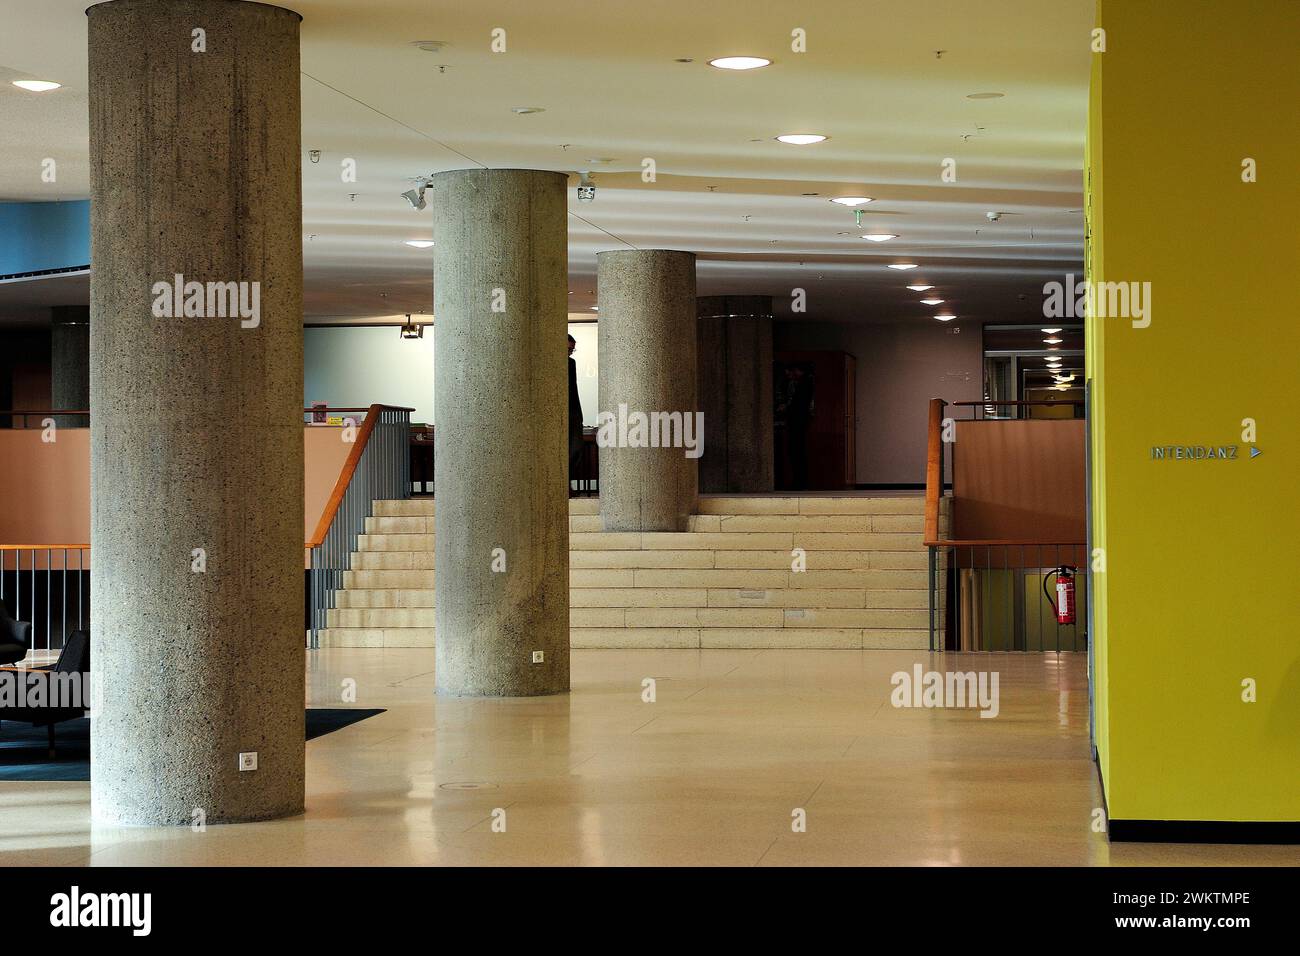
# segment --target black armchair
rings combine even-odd
[[[14,664],[24,659],[31,648],[32,623],[16,620],[0,602],[0,665]]]
[[[43,697],[46,706],[0,706],[0,720],[29,722],[34,726],[47,726],[50,757],[55,756],[55,724],[83,717],[90,704],[90,643],[88,631],[80,630],[70,634],[54,666],[29,669],[7,668],[2,676],[27,681],[26,698],[32,700],[34,685],[43,680],[46,684]],[[76,686],[53,678],[57,674],[80,675],[79,690],[82,699],[76,702],[77,706],[57,706],[60,685],[66,688]]]

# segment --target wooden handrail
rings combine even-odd
[[[70,550],[88,550],[91,546],[86,542],[85,544],[0,544],[0,551],[22,551],[26,550],[37,551]]]
[[[1087,542],[1057,542],[1014,539],[970,539],[956,540],[943,539],[925,541],[925,546],[954,547],[1016,546],[1027,547],[1085,547]]]
[[[372,404],[367,410],[367,415],[331,494],[322,513],[312,538],[305,543],[305,549],[318,547],[323,543],[361,459],[379,416],[379,412],[385,408],[410,411],[401,407]]]
[[[925,544],[929,545],[938,539],[939,500],[942,495],[943,485],[942,462],[942,430],[943,412],[946,402],[939,398],[932,398],[929,403],[927,450],[925,515],[924,531]]]

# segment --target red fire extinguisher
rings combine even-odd
[[[1074,576],[1078,569],[1071,566],[1061,566],[1051,570],[1044,577],[1043,585],[1045,594],[1055,611],[1058,624],[1071,625],[1076,623],[1075,587]],[[1048,588],[1048,580],[1054,573],[1057,577],[1055,589],[1057,600],[1053,601]]]

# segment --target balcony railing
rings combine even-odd
[[[336,591],[341,588],[360,534],[364,532],[366,519],[372,515],[374,499],[404,499],[410,497],[410,408],[375,404],[366,409],[331,409],[327,411],[351,417],[364,413],[352,448],[312,537],[306,544],[309,557],[308,613],[309,617],[309,647],[319,647],[319,631],[326,626],[328,611],[334,608]],[[321,411],[308,409],[307,414]]]
[[[372,515],[374,499],[402,499],[410,497],[410,408],[378,404],[363,408],[304,408],[305,423],[322,414],[356,429],[350,452],[311,538],[304,543],[308,573],[306,617],[309,647],[319,646],[319,631],[334,603],[334,591],[341,587],[366,519]],[[90,622],[90,544],[68,544],[0,544],[0,600],[15,618],[32,624],[31,660],[38,663],[54,657],[72,631],[85,628]],[[42,427],[38,417],[85,416],[89,413],[62,411],[0,412],[33,418],[32,427]]]
[[[970,408],[972,416],[982,417],[990,402],[949,403],[937,398],[929,402],[924,543],[928,547],[930,649],[966,651],[1081,651],[1087,649],[1088,555],[1086,542],[1018,539],[957,539],[949,533],[957,500],[943,497],[946,451],[954,422],[944,416],[948,407]],[[1059,614],[1057,583],[1067,579],[1073,593],[1073,608]],[[1023,406],[1031,404],[1081,406],[1070,402],[1000,402],[991,404]]]

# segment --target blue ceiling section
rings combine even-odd
[[[66,202],[0,202],[0,279],[87,268],[90,262],[89,200]]]

